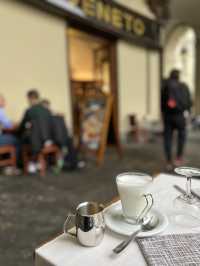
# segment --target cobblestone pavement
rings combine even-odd
[[[49,174],[44,178],[36,176],[24,176],[16,177],[0,176],[0,266],[24,266],[33,265],[33,250],[42,243],[53,237],[61,231],[63,222],[69,210],[73,210],[79,202],[87,200],[95,200],[103,203],[108,202],[117,194],[115,183],[115,177],[119,172],[137,170],[155,174],[164,170],[164,162],[162,152],[161,141],[155,143],[130,145],[124,149],[123,157],[119,158],[116,154],[114,149],[109,149],[106,155],[105,164],[101,167],[97,168],[94,164],[88,164],[84,170],[64,173],[57,176]],[[199,140],[197,139],[189,142],[187,153],[187,164],[200,167],[199,154]]]

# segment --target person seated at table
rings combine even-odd
[[[27,128],[29,128],[31,122],[39,117],[43,117],[50,121],[51,117],[51,114],[49,110],[43,106],[40,100],[40,96],[38,91],[35,89],[31,89],[33,90],[28,91],[27,95],[27,99],[29,104],[29,108],[26,110],[22,120],[19,127],[19,132],[23,132],[26,131]]]
[[[39,92],[35,89],[31,89],[33,90],[28,91],[27,96],[29,107],[26,111],[20,124],[19,127],[18,131],[21,137],[24,144],[28,144],[31,145],[31,151],[33,156],[38,154],[41,148],[46,145],[52,144],[53,142],[51,138],[51,134],[52,116],[50,111],[41,104]],[[29,167],[28,167],[30,171],[28,172],[35,173],[37,170],[37,163],[33,161],[34,162],[30,162]],[[45,136],[41,136],[38,131],[42,126],[42,133],[44,132]],[[40,125],[38,129],[37,125],[33,129],[33,123],[39,123]]]
[[[77,168],[81,168],[85,167],[85,163],[83,160],[79,160],[78,157],[78,153],[75,147],[74,146],[73,139],[69,134],[65,121],[64,116],[61,114],[57,113],[53,114],[53,112],[51,108],[51,104],[49,100],[44,98],[41,102],[43,106],[49,110],[52,114],[54,139],[56,143],[61,149],[62,153],[62,157],[61,159],[63,168],[67,170],[72,170]]]
[[[4,96],[0,94],[0,122],[2,129],[11,129],[13,126],[13,124],[6,114],[5,110],[6,102]]]
[[[63,115],[63,114],[59,112],[54,111],[51,107],[51,102],[46,98],[44,98],[41,102],[41,103],[43,106],[44,107],[50,111],[52,115],[64,116]]]
[[[59,163],[65,157],[69,163],[69,169],[75,169],[78,167],[83,167],[83,162],[77,162],[77,157],[76,152],[73,148],[72,143],[66,134],[65,139],[61,140],[59,135],[61,131],[59,128],[61,129],[62,124],[59,119],[56,119],[52,114],[50,110],[42,104],[38,91],[34,89],[35,90],[30,90],[27,94],[27,98],[30,106],[25,112],[24,116],[21,123],[19,127],[19,131],[23,139],[23,143],[31,145],[31,150],[33,157],[37,158],[36,157],[42,147],[50,144],[54,143],[60,147],[63,152],[63,147],[65,148],[67,145],[68,156],[64,156],[60,158]],[[36,161],[30,161],[28,168],[30,173],[34,173],[38,170],[39,166]],[[59,167],[61,171],[61,169],[64,163],[61,163]]]
[[[3,95],[0,95],[0,124],[1,128],[0,137],[0,147],[11,145],[15,147],[16,149],[16,154],[17,162],[19,162],[20,152],[20,145],[19,141],[15,135],[10,133],[5,133],[2,131],[7,130],[11,130],[14,126],[14,125],[8,117],[5,111],[6,103],[6,101]],[[13,174],[17,174],[20,172],[16,169],[14,169],[10,167],[6,167],[5,169],[5,173]]]
[[[51,105],[49,100],[47,99],[43,99],[41,102],[42,105],[50,111],[51,111]]]

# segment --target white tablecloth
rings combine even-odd
[[[124,238],[107,230],[102,243],[98,246],[93,248],[80,246],[74,238],[66,235],[61,235],[50,242],[35,250],[35,266],[48,266],[52,265],[61,266],[111,266],[145,266],[146,264],[142,255],[136,243],[134,242],[129,245],[125,251],[118,255],[113,254],[112,249]],[[152,187],[152,191],[155,201],[155,207],[164,212],[168,216],[169,224],[163,234],[175,233],[179,233],[200,232],[200,228],[190,229],[181,227],[173,223],[172,216],[172,204],[173,200],[179,193],[173,188],[173,184],[176,184],[184,188],[186,182],[185,178],[172,176],[165,174],[161,174],[154,180],[154,184]],[[200,180],[192,180],[192,187],[200,187]]]

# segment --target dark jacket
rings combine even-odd
[[[19,128],[19,132],[23,134],[23,133],[27,128],[28,123],[30,123],[30,122],[38,119],[39,117],[44,119],[50,121],[52,116],[51,113],[48,109],[44,107],[40,104],[37,104],[27,109],[21,122]]]
[[[22,138],[24,143],[30,144],[31,148],[33,154],[37,154],[43,147],[44,143],[49,140],[53,140],[53,127],[52,116],[51,112],[40,104],[38,104],[33,106],[26,111],[19,127],[19,134]]]
[[[56,144],[60,147],[64,147],[68,145],[68,139],[70,138],[68,132],[67,127],[65,123],[64,117],[59,115],[55,115],[52,117],[53,125],[53,138]]]
[[[52,144],[55,143],[53,139],[53,133],[52,124],[51,120],[48,120],[43,117],[38,117],[34,120],[32,120],[31,124],[31,128],[29,132],[29,141],[31,148],[32,153],[36,155],[37,154],[39,153],[44,146],[47,141],[51,141]]]
[[[188,88],[186,84],[175,79],[170,78],[168,79],[163,81],[163,84],[161,94],[161,110],[164,115],[171,114],[183,114],[183,112],[187,110],[190,111],[192,104],[190,93]],[[173,108],[169,106],[169,100],[174,100],[176,106]]]

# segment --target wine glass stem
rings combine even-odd
[[[191,197],[190,198],[192,197],[191,190],[191,178],[189,177],[187,177],[186,189],[186,193],[187,197]]]

